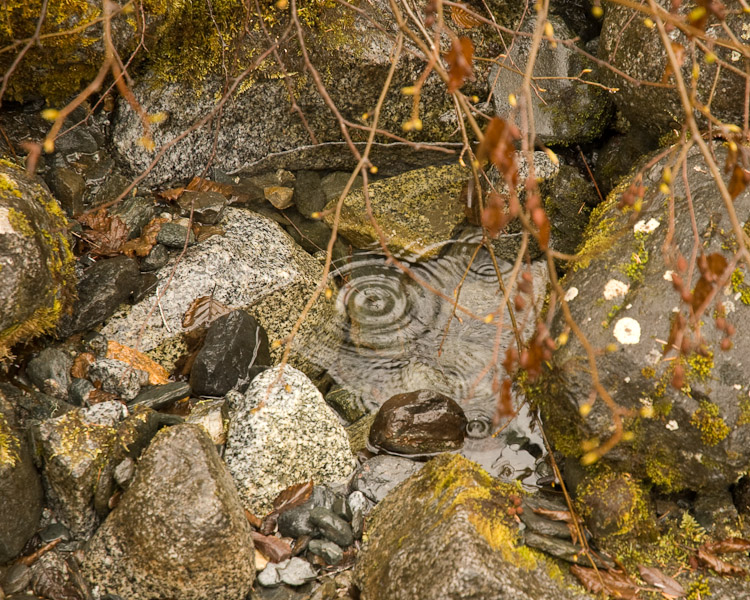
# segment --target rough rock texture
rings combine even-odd
[[[37,387],[41,391],[54,397],[64,400],[68,400],[68,387],[71,381],[70,371],[73,364],[73,357],[67,352],[59,348],[46,348],[27,363],[26,372],[29,378]]]
[[[32,460],[25,437],[18,430],[13,406],[0,391],[0,565],[8,562],[20,552],[27,541],[36,531],[41,517],[43,496],[41,482]]]
[[[532,92],[532,103],[536,136],[539,142],[549,145],[566,145],[590,141],[601,134],[611,114],[611,105],[606,91],[598,87],[569,79],[580,75],[582,70],[594,65],[572,49],[558,43],[554,49],[549,42],[543,40],[534,66],[533,77],[559,78],[552,80],[540,80],[540,86],[546,90],[538,93]],[[495,112],[504,119],[514,111],[516,125],[521,126],[517,110],[513,111],[508,100],[509,93],[516,93],[521,86],[527,58],[532,41],[530,37],[518,37],[502,66],[493,68],[490,74],[490,81],[493,86]],[[549,22],[554,28],[554,36],[560,39],[570,39],[574,36],[560,17],[551,16]],[[533,31],[536,21],[530,18],[524,27],[525,32]]]
[[[640,82],[662,83],[668,60],[656,27],[649,29],[643,26],[643,15],[630,8],[613,4],[607,5],[599,46],[599,57],[638,82],[628,81],[609,68],[600,69],[599,76],[602,83],[620,89],[612,97],[618,108],[633,125],[664,134],[684,121],[682,106],[676,90],[644,85]],[[710,64],[705,60],[705,54],[696,47],[695,62],[701,67],[697,85],[697,104],[706,104],[710,98],[711,115],[720,121],[742,125],[745,77],[722,67],[717,81],[716,76],[720,61],[743,71],[742,54],[722,44],[712,44],[710,38],[728,39],[722,25],[713,17],[709,16],[706,32],[709,47],[718,59]],[[728,12],[725,24],[741,44],[747,44],[750,39],[746,14],[740,10]],[[688,49],[690,43],[678,28],[668,35],[673,43]],[[682,19],[697,7],[698,3],[690,1],[681,3],[676,12]],[[686,85],[690,87],[693,61],[685,59],[681,71]],[[670,0],[660,0],[656,3],[666,10],[670,10]],[[693,114],[700,120],[705,120],[696,109]],[[669,83],[674,84],[674,78],[670,76]]]
[[[60,207],[40,180],[26,175],[25,171],[3,160],[0,164],[0,293],[0,360],[8,355],[12,345],[52,330],[72,299],[74,282],[73,271],[73,258],[66,235],[67,220]]]
[[[183,353],[181,320],[195,298],[208,296],[233,309],[248,309],[264,328],[271,340],[282,339],[287,335],[322,274],[321,265],[293,243],[277,224],[265,218],[241,209],[227,208],[221,224],[225,231],[224,235],[216,235],[189,249],[178,265],[170,285],[160,301],[161,310],[151,310],[156,296],[150,295],[130,309],[113,316],[103,328],[104,335],[134,348],[142,326],[147,323],[138,347],[163,364],[170,365]],[[163,288],[172,270],[176,257],[172,257],[169,263],[157,272],[159,292]],[[316,310],[326,305],[318,304],[311,312],[302,328],[301,335],[321,317]]]
[[[379,502],[393,489],[406,479],[420,471],[424,463],[401,457],[385,455],[380,455],[369,459],[358,467],[350,482],[350,491],[355,492],[360,492],[367,498],[375,503]]]
[[[337,418],[320,393],[303,373],[289,366],[279,366],[264,372],[254,379],[244,396],[237,398],[231,411],[228,438],[224,459],[237,485],[244,506],[257,514],[262,514],[271,508],[271,502],[276,495],[290,485],[312,480],[316,483],[332,482],[345,478],[351,473],[354,463],[346,433]]]
[[[362,5],[362,14],[331,2],[319,29],[306,30],[306,45],[325,86],[346,119],[358,120],[375,106],[392,60],[394,21],[387,0],[376,0]],[[214,163],[226,172],[275,154],[313,143],[297,112],[290,110],[287,87],[274,66],[270,70],[243,87],[223,107],[221,127],[216,140]],[[166,86],[153,78],[137,82],[132,89],[136,97],[148,114],[163,112],[170,116],[165,122],[152,127],[157,147],[173,139],[216,107],[217,93],[221,94],[224,78],[212,76],[202,78],[199,85],[180,78]],[[340,127],[325,105],[302,61],[295,41],[281,49],[287,71],[295,73],[295,98],[318,142],[341,141]],[[214,149],[214,133],[211,127],[203,126],[168,151],[148,177],[148,184],[163,183],[172,178],[187,178],[202,171]],[[439,77],[432,73],[421,90],[422,131],[408,133],[408,138],[420,141],[460,141],[451,98]],[[407,51],[402,54],[380,117],[379,126],[402,134],[401,124],[409,118],[412,99],[398,92],[402,87],[414,85],[424,68],[424,61]],[[121,158],[136,172],[142,172],[153,156],[137,142],[143,134],[140,119],[126,102],[122,102],[115,124],[114,138]],[[500,50],[500,41],[490,26],[481,26],[471,32],[478,53],[491,55]],[[499,22],[512,27],[522,7],[516,3],[493,0],[488,2]],[[462,89],[465,94],[486,96],[486,64],[476,63],[476,81],[467,83]],[[268,45],[259,31],[247,36],[241,55],[255,56]],[[367,132],[352,130],[356,142],[365,141]],[[351,155],[346,145],[340,145],[338,154]],[[297,164],[296,169],[322,168],[309,164]]]
[[[237,600],[249,593],[255,575],[253,546],[249,526],[231,479],[209,438],[201,428],[190,424],[181,424],[163,431],[155,438],[139,462],[136,477],[116,507],[86,546],[82,570],[86,578],[103,593],[108,592],[133,600],[148,600],[178,598],[189,600]]]
[[[646,477],[665,491],[730,485],[750,464],[750,404],[745,362],[750,352],[750,340],[743,330],[750,314],[750,276],[742,265],[733,273],[728,286],[717,291],[728,321],[737,328],[731,351],[721,351],[719,344],[724,335],[714,324],[716,304],[712,303],[702,317],[702,334],[706,346],[704,356],[692,350],[687,356],[676,356],[674,349],[663,355],[677,311],[687,316],[690,307],[681,301],[670,280],[677,266],[664,264],[662,250],[669,228],[668,199],[660,192],[664,161],[646,171],[642,182],[646,189],[641,214],[623,213],[615,207],[629,184],[625,180],[593,214],[583,247],[584,256],[564,279],[571,313],[594,349],[602,349],[613,343],[616,349],[596,356],[600,380],[617,403],[636,412],[653,413],[653,418],[636,417],[625,425],[636,435],[632,443],[621,443],[605,456],[605,461],[640,478]],[[592,387],[582,347],[572,335],[569,342],[556,350],[551,370],[546,372],[540,385],[530,385],[528,391],[541,408],[547,434],[557,449],[569,455],[581,456],[581,441],[608,438],[613,419],[601,399],[596,401],[588,417],[581,417],[580,407],[589,400]],[[729,260],[736,245],[725,207],[702,156],[695,147],[688,155],[686,169],[702,253],[719,253]],[[682,255],[689,258],[694,249],[694,237],[682,179],[675,176],[673,186],[675,199],[673,240]],[[733,207],[743,219],[750,209],[750,190],[738,195]],[[671,385],[677,364],[685,374],[681,391]],[[553,324],[553,338],[565,326],[560,314]],[[714,148],[720,165],[724,163],[726,150],[717,144]],[[700,274],[695,267],[689,289],[695,288]]]
[[[520,545],[516,525],[506,512],[511,505],[510,486],[503,487],[476,465],[462,457],[444,454],[429,462],[418,474],[409,479],[382,501],[369,516],[364,546],[355,569],[355,580],[364,600],[411,600],[417,598],[436,600],[526,600],[530,598],[550,598],[567,599],[584,597],[567,589],[566,584],[552,579],[541,556]]]

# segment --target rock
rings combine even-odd
[[[47,348],[42,351],[27,364],[27,374],[33,383],[43,392],[57,398],[65,400],[68,398],[68,387],[71,381],[70,371],[73,364],[73,358],[66,352],[57,348]]]
[[[314,213],[320,213],[324,208],[327,201],[326,197],[323,192],[320,175],[314,171],[299,171],[296,175],[294,190],[294,202],[298,211],[306,217],[311,218]]]
[[[565,583],[551,578],[541,555],[521,547],[516,524],[508,513],[513,488],[500,484],[475,464],[460,456],[444,454],[432,460],[419,472],[382,501],[368,519],[367,539],[360,553],[353,577],[364,600],[410,600],[416,598],[446,600],[460,597],[518,600],[528,598],[584,598]]]
[[[278,516],[278,527],[280,532],[287,537],[298,538],[302,536],[313,535],[316,531],[316,527],[311,518],[311,514],[313,507],[311,503],[304,503],[306,504],[285,510]]]
[[[337,544],[342,547],[346,547],[352,544],[354,540],[351,527],[346,521],[331,511],[321,507],[316,507],[312,509],[310,517],[313,524],[317,527],[324,537]]]
[[[0,390],[0,499],[0,564],[5,564],[19,554],[30,537],[36,532],[42,512],[43,493],[39,476],[34,466],[25,437],[19,429],[13,406]],[[11,593],[8,589],[4,588],[6,592]]]
[[[126,402],[135,399],[138,395],[142,386],[147,385],[149,378],[148,373],[129,364],[119,360],[106,358],[98,360],[90,366],[88,376],[92,382],[106,392],[114,394]]]
[[[273,587],[281,584],[281,578],[278,569],[278,565],[274,563],[268,563],[264,569],[257,575],[257,583],[262,586],[267,587]]]
[[[71,217],[83,212],[83,197],[85,189],[85,180],[77,173],[69,167],[58,167],[49,171],[45,177],[45,181],[67,215]]]
[[[669,232],[667,203],[659,190],[665,163],[660,161],[644,173],[643,211],[637,215],[622,212],[616,206],[629,184],[625,180],[594,213],[585,237],[583,255],[565,278],[571,314],[594,349],[613,345],[613,349],[595,358],[601,382],[619,405],[640,415],[628,428],[634,436],[633,442],[617,444],[603,459],[616,471],[631,473],[636,480],[647,479],[664,491],[729,487],[745,470],[750,458],[750,408],[744,363],[750,351],[750,339],[742,335],[732,337],[733,349],[723,352],[719,346],[725,334],[712,324],[713,302],[704,317],[708,322],[701,330],[705,346],[703,355],[693,348],[683,357],[664,347],[678,310],[687,315],[688,308],[669,280],[677,266],[664,263],[662,251],[668,231],[676,246],[673,256],[691,257],[695,240],[681,176],[673,179],[675,231]],[[569,343],[557,349],[541,380],[527,391],[540,408],[546,432],[553,446],[568,456],[580,457],[582,440],[606,440],[611,436],[612,412],[598,399],[582,418],[581,408],[588,400],[592,385],[588,370],[576,367],[585,352],[572,335]],[[720,253],[729,259],[726,249],[735,248],[727,211],[699,151],[695,147],[687,156],[685,170],[691,191],[698,234],[705,255]],[[741,327],[750,313],[750,288],[744,266],[732,273],[728,287],[717,291],[729,322]],[[741,215],[750,209],[750,190],[736,197],[733,208]],[[676,365],[685,370],[684,386],[680,391],[671,385]],[[557,314],[552,329],[553,340],[565,326],[563,316]],[[717,144],[714,148],[720,165],[725,160],[726,150]],[[696,286],[699,274],[696,268],[693,281],[684,283],[689,290]]]
[[[264,194],[267,200],[277,209],[282,210],[290,207],[293,203],[293,198],[294,190],[293,188],[277,186],[271,186],[264,189]]]
[[[351,176],[351,172],[341,171],[336,171],[325,176],[321,180],[321,189],[327,203],[338,201],[348,182]],[[361,175],[357,175],[354,180],[349,190],[349,193],[360,191],[363,185],[363,180]]]
[[[374,503],[379,503],[393,489],[406,479],[419,471],[424,464],[404,458],[386,455],[373,457],[360,465],[351,480],[350,487],[353,492],[358,491]]]
[[[227,433],[229,420],[228,407],[225,399],[211,399],[198,402],[188,416],[186,421],[200,426],[205,430],[215,445],[224,445],[227,440]]]
[[[567,145],[587,142],[597,138],[603,131],[612,113],[608,93],[599,87],[570,79],[579,77],[583,69],[594,67],[594,63],[587,60],[574,50],[562,44],[553,44],[543,39],[534,63],[533,76],[547,78],[543,86],[545,91],[531,94],[535,130],[537,142],[549,145]],[[490,80],[493,85],[493,101],[497,115],[506,119],[512,114],[517,126],[522,127],[517,111],[511,107],[508,100],[509,93],[520,89],[532,41],[530,37],[518,37],[501,65],[493,68],[490,74]],[[554,28],[554,35],[561,39],[572,39],[574,35],[560,17],[551,15],[547,22]],[[527,19],[521,31],[532,32],[536,25],[536,19]]]
[[[69,308],[74,292],[73,257],[67,235],[68,221],[59,206],[39,179],[27,176],[24,170],[11,165],[7,161],[0,164],[0,260],[3,266],[0,277],[0,360],[9,356],[11,347],[18,342],[27,341],[54,328],[62,314]]]
[[[325,403],[320,393],[302,373],[290,366],[271,368],[255,378],[245,394],[242,402],[231,410],[228,439],[224,458],[237,486],[244,506],[256,514],[261,514],[270,510],[272,499],[290,485],[311,480],[322,483],[340,480],[348,476],[355,465],[346,434],[332,411]]]
[[[616,135],[610,138],[599,150],[594,169],[595,178],[604,197],[608,195],[621,179],[629,174],[635,164],[639,164],[644,156],[654,149],[656,145],[653,138],[653,131],[645,132],[641,129],[633,127],[623,135]]]
[[[221,193],[210,191],[195,191],[187,190],[182,194],[178,200],[182,216],[189,217],[192,206],[193,215],[193,219],[199,223],[211,225],[216,224],[221,218],[228,201]]]
[[[145,258],[141,262],[140,266],[141,270],[147,272],[156,271],[162,268],[169,261],[169,252],[166,246],[160,244],[156,244]]]
[[[28,586],[31,581],[32,574],[30,568],[26,565],[22,563],[18,563],[11,566],[2,578],[2,591],[10,595],[21,592]]]
[[[592,183],[583,177],[581,173],[574,167],[563,165],[552,181],[549,191],[548,201],[545,206],[551,228],[550,237],[552,241],[552,247],[557,251],[571,255],[575,253],[581,242],[582,236],[589,219],[590,209],[599,202],[599,198]]]
[[[150,386],[141,390],[139,394],[128,403],[129,407],[143,406],[156,410],[160,410],[164,408],[178,400],[183,399],[189,396],[191,392],[190,384],[184,382],[172,382],[167,384]]]
[[[106,337],[95,331],[90,331],[83,336],[82,341],[83,350],[92,354],[97,358],[106,358],[109,348],[109,342]]]
[[[650,130],[651,134],[662,135],[683,124],[683,108],[676,89],[643,85],[644,82],[662,83],[668,62],[657,28],[646,29],[634,8],[622,6],[607,6],[599,46],[599,57],[615,69],[604,68],[598,69],[598,79],[605,85],[619,89],[612,97],[618,108],[635,127]],[[713,41],[730,35],[747,40],[747,22],[744,14],[729,11],[721,24],[711,16],[705,31],[706,37],[704,42],[717,59],[709,61],[703,50],[696,49],[695,61],[700,65],[696,86],[695,106],[710,104],[711,117],[723,122],[740,125],[743,121],[743,104],[735,99],[744,97],[745,77],[723,66],[740,67],[742,59],[740,52]],[[676,49],[689,47],[690,43],[681,30],[677,29],[668,35]],[[695,1],[682,3],[674,12],[676,18],[686,19],[688,14],[699,6]],[[688,87],[692,80],[693,60],[685,60],[680,71]],[[670,0],[660,0],[656,3],[666,10],[670,10]],[[697,109],[693,114],[704,125],[706,120]],[[667,83],[674,84],[674,78],[670,75]],[[619,74],[616,70],[627,75],[629,80]]]
[[[222,224],[224,236],[213,236],[188,250],[177,266],[169,287],[161,299],[161,310],[151,311],[155,296],[151,294],[128,311],[122,312],[110,319],[103,329],[105,336],[132,347],[140,338],[140,348],[155,357],[163,364],[171,367],[176,359],[184,353],[182,318],[196,297],[210,296],[232,309],[248,309],[263,327],[271,340],[282,339],[287,336],[307,300],[322,276],[322,268],[313,258],[293,244],[275,223],[247,211],[230,207],[226,209]],[[305,336],[314,331],[322,319],[331,320],[327,305],[322,302],[313,307],[298,335]],[[161,287],[169,278],[177,256],[156,273]],[[308,369],[306,361],[293,353],[290,361]],[[271,358],[277,359],[282,351],[276,349]]]
[[[328,565],[335,565],[342,561],[343,555],[343,551],[340,546],[328,540],[312,539],[308,545],[308,550],[313,554],[322,557]]]
[[[325,396],[326,403],[330,406],[343,418],[349,423],[353,423],[367,414],[367,410],[364,406],[360,397],[349,389],[335,383]]]
[[[155,217],[156,213],[154,198],[143,196],[128,196],[111,209],[111,214],[119,217],[125,224],[130,232],[129,240],[141,236],[143,228]]]
[[[87,545],[81,571],[93,585],[132,600],[165,599],[169,598],[235,600],[249,594],[255,574],[253,545],[249,526],[231,480],[209,437],[198,427],[186,423],[164,430],[153,441],[139,462],[136,477],[122,497],[120,502]]]
[[[394,395],[381,406],[371,427],[369,435],[369,443],[374,447],[390,453],[412,455],[424,455],[460,449],[463,445],[467,420],[462,409],[455,401],[442,394],[428,390],[421,390],[410,393]]]
[[[192,231],[188,231],[187,227],[173,222],[167,222],[162,225],[157,236],[157,242],[167,247],[180,250],[184,247],[186,238],[187,238],[188,247],[196,243],[195,237]]]
[[[69,397],[68,399],[73,406],[84,406],[89,404],[90,394],[96,389],[92,383],[88,379],[74,378],[71,383],[68,390]]]
[[[77,288],[78,296],[71,319],[64,319],[60,327],[60,334],[64,337],[90,329],[100,324],[117,310],[120,305],[127,301],[138,288],[140,280],[140,274],[138,264],[134,259],[123,256],[118,256],[113,258],[100,260],[84,271]]]
[[[278,564],[277,568],[281,581],[292,586],[299,586],[316,578],[317,574],[311,565],[306,561],[298,557],[293,557]]]
[[[469,170],[457,164],[438,167],[427,167],[373,183],[368,188],[373,213],[390,247],[395,251],[417,254],[421,258],[428,258],[437,254],[440,244],[450,239],[454,229],[465,218],[459,200],[462,185],[470,174]],[[338,231],[359,248],[367,248],[378,244],[378,235],[368,217],[363,191],[349,192],[342,208]],[[326,207],[325,222],[332,228],[336,201],[332,199]]]
[[[202,396],[222,396],[246,380],[251,366],[270,366],[271,362],[267,335],[256,319],[243,310],[235,310],[214,320],[209,327],[202,347],[195,358],[190,375],[190,384],[194,394]]]

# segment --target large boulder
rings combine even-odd
[[[290,485],[312,480],[316,483],[327,483],[345,479],[355,467],[347,435],[333,411],[325,402],[321,394],[304,374],[290,366],[281,365],[264,372],[255,378],[244,395],[233,394],[227,443],[224,459],[239,491],[242,502],[245,507],[259,514],[271,509],[273,499]]]
[[[684,120],[684,111],[674,84],[674,76],[667,76],[668,59],[657,28],[644,26],[644,14],[633,8],[615,3],[607,3],[599,47],[599,57],[614,68],[600,68],[599,73],[601,83],[618,90],[612,97],[618,108],[635,127],[662,134],[679,127]],[[691,86],[693,64],[699,65],[699,75],[696,82],[696,97],[692,102],[695,107],[694,116],[705,123],[705,119],[698,110],[698,106],[709,104],[712,117],[720,121],[741,125],[743,118],[743,99],[745,92],[746,77],[736,70],[743,70],[743,58],[740,52],[725,43],[713,43],[719,39],[727,39],[729,33],[746,44],[748,37],[746,12],[738,10],[728,12],[722,24],[709,14],[705,34],[705,44],[715,56],[717,60],[707,60],[708,56],[703,50],[687,39],[681,28],[676,28],[668,34],[676,55],[685,52],[681,72],[687,87]],[[702,5],[694,0],[683,2],[674,10],[670,0],[657,0],[663,10],[673,10],[678,18],[684,18]],[[695,56],[691,58],[688,48],[694,46]]]
[[[643,181],[645,192],[642,212],[622,211],[617,206],[630,182],[626,180],[593,213],[580,258],[564,279],[570,312],[596,354],[598,377],[615,402],[632,412],[624,426],[634,435],[632,442],[621,442],[603,458],[606,462],[639,478],[646,478],[665,491],[729,486],[750,466],[750,404],[744,363],[750,351],[750,338],[743,331],[750,314],[750,285],[746,267],[740,263],[725,288],[716,291],[721,308],[714,301],[700,317],[704,348],[693,346],[683,355],[666,345],[679,314],[689,320],[691,308],[673,288],[672,278],[681,275],[688,291],[698,286],[699,268],[693,267],[691,282],[686,272],[677,273],[677,261],[665,265],[664,252],[676,258],[677,252],[689,259],[699,241],[698,253],[719,254],[730,262],[736,245],[728,213],[702,155],[695,147],[688,153],[685,171],[693,206],[689,208],[682,177],[673,177],[674,225],[672,229],[668,198],[662,193],[664,160],[645,170]],[[549,370],[527,389],[541,408],[546,432],[556,449],[575,458],[584,454],[583,441],[608,439],[612,431],[612,414],[600,397],[592,401],[593,384],[585,350],[571,333],[568,343],[557,348]],[[728,322],[737,328],[730,351],[719,349],[725,334],[715,321],[723,307]],[[750,209],[750,190],[736,197],[733,208],[743,219]],[[559,335],[567,326],[561,313],[554,320],[553,335]],[[726,149],[719,145],[713,147],[720,165],[726,158]],[[678,390],[673,386],[677,367],[685,373]],[[695,343],[697,335],[688,328],[687,333]],[[664,245],[669,235],[676,248]]]
[[[0,283],[0,360],[9,356],[13,345],[52,330],[72,299],[74,293],[73,258],[67,236],[67,219],[56,201],[39,179],[27,175],[25,171],[6,161],[0,161]]]
[[[507,511],[513,506],[511,496],[518,491],[514,486],[499,483],[475,464],[460,456],[443,454],[431,461],[420,471],[387,496],[368,517],[364,546],[355,569],[355,580],[364,600],[411,600],[417,598],[440,600],[470,599],[523,600],[530,598],[583,598],[562,581],[553,579],[549,571],[550,563],[539,554],[522,545],[516,524]]]
[[[107,322],[101,333],[129,347],[138,347],[166,366],[171,366],[184,351],[182,320],[186,312],[197,297],[210,297],[232,309],[247,309],[259,322],[271,340],[282,340],[288,335],[301,311],[322,276],[322,268],[311,256],[298,247],[278,225],[268,219],[241,209],[227,208],[221,222],[224,232],[188,249],[182,258],[174,257],[156,273],[158,280],[157,290],[129,309],[116,314]],[[307,317],[299,335],[303,335],[322,316],[325,305],[319,303]],[[159,306],[155,309],[156,296],[160,297]],[[277,358],[281,352],[277,349],[273,358]]]
[[[119,503],[86,546],[82,572],[101,594],[109,592],[132,600],[148,600],[178,598],[189,600],[235,600],[245,597],[250,591],[255,575],[253,543],[249,526],[232,481],[212,442],[202,428],[191,424],[181,424],[163,431],[153,441],[139,462],[136,476]]]

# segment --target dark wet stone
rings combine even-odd
[[[68,130],[66,133],[55,140],[55,152],[65,155],[75,153],[92,154],[97,152],[99,145],[92,131],[86,126],[80,126]],[[70,119],[66,122],[73,125]]]
[[[315,485],[311,496],[307,503],[312,507],[320,507],[331,511],[339,495],[334,492],[328,487],[324,485]]]
[[[729,489],[717,489],[700,491],[693,503],[691,511],[697,522],[713,535],[718,538],[732,536],[739,518],[739,512],[734,503]]]
[[[106,358],[108,347],[108,341],[106,337],[97,332],[88,332],[83,337],[82,342],[84,351],[92,353],[97,358]]]
[[[313,539],[308,543],[308,550],[313,554],[319,556],[324,559],[327,564],[332,565],[338,564],[343,559],[343,551],[341,547],[335,543],[329,540]]]
[[[574,254],[580,244],[584,230],[589,220],[590,207],[594,206],[598,203],[599,199],[593,184],[583,176],[579,170],[572,166],[562,165],[552,182],[549,189],[549,202],[545,205],[551,228],[551,237],[554,241],[554,250],[568,254]]]
[[[428,390],[419,391],[393,396],[380,407],[369,433],[369,443],[374,447],[391,453],[409,455],[422,455],[460,449],[463,445],[467,420],[461,407],[453,400],[439,393]]]
[[[541,535],[557,537],[565,539],[571,538],[570,530],[566,523],[559,521],[554,521],[534,513],[532,506],[526,504],[522,504],[524,511],[519,517],[523,523],[527,526],[528,530]],[[561,510],[567,510],[566,507]]]
[[[50,170],[44,178],[51,191],[69,217],[76,215],[83,211],[83,197],[86,185],[84,179],[70,167],[58,167]]]
[[[143,228],[153,219],[156,214],[156,208],[154,204],[154,199],[150,197],[138,196],[135,197],[129,196],[114,207],[111,214],[119,217],[125,224],[130,232],[129,237],[131,239],[141,236]]]
[[[351,172],[339,171],[328,174],[321,179],[321,187],[327,203],[333,200],[338,200],[346,185],[351,175]],[[359,174],[355,179],[349,191],[354,191],[362,188],[363,179]]]
[[[278,528],[282,535],[286,537],[298,538],[304,535],[313,535],[317,530],[315,525],[311,519],[312,506],[307,504],[292,508],[281,513],[278,518]]]
[[[358,588],[364,591],[368,600],[411,600],[415,599],[448,600],[457,598],[492,599],[552,598],[566,600],[584,597],[567,586],[569,582],[552,580],[545,566],[536,561],[525,562],[521,557],[529,555],[521,546],[516,523],[506,511],[513,503],[499,483],[475,464],[458,455],[442,454],[426,464],[422,470],[391,493],[368,517],[368,533],[354,570],[354,578]]]
[[[318,173],[314,171],[300,171],[296,173],[296,178],[294,188],[294,200],[298,211],[306,217],[311,218],[312,214],[321,212],[324,208],[327,201],[322,189],[321,179]]]
[[[71,381],[70,372],[73,362],[72,357],[63,350],[55,348],[46,348],[27,364],[26,372],[31,381],[43,392],[57,398],[68,399],[68,387]]]
[[[188,230],[185,226],[175,223],[164,223],[161,228],[157,236],[157,242],[169,248],[180,249],[184,247],[187,236],[189,246],[194,245],[196,241],[193,232]]]
[[[365,515],[361,510],[356,510],[353,514],[351,521],[352,532],[355,539],[361,540],[364,532]]]
[[[132,301],[134,304],[139,302],[155,291],[158,285],[159,281],[155,273],[151,272],[146,272],[141,274],[137,287],[133,292]]]
[[[732,495],[734,503],[739,513],[744,516],[750,514],[750,477],[744,474],[732,488]]]
[[[380,502],[387,494],[401,482],[417,472],[422,468],[423,464],[401,457],[383,455],[373,457],[358,467],[350,483],[351,491],[360,491],[370,500],[376,503]]]
[[[88,404],[89,396],[96,388],[88,379],[74,378],[69,387],[68,401],[75,406],[83,406]]]
[[[253,545],[249,526],[232,481],[213,444],[201,428],[188,423],[164,430],[155,438],[140,461],[136,477],[116,507],[88,544],[81,570],[90,583],[132,600],[147,600],[151,598],[215,598],[219,600],[235,600],[249,593],[255,575]]]
[[[326,251],[332,233],[330,227],[324,222],[320,220],[311,220],[302,216],[295,209],[287,209],[283,212],[287,220],[283,224],[287,232],[304,250],[311,254],[322,251]],[[347,246],[339,241],[339,243],[334,245],[334,252],[333,256],[334,260],[342,258],[346,255]]]
[[[166,246],[159,244],[153,246],[150,252],[141,262],[140,266],[141,270],[146,272],[155,271],[163,267],[169,261],[169,252]]]
[[[652,132],[645,132],[641,129],[631,128],[626,134],[614,136],[607,141],[599,151],[594,170],[596,180],[604,197],[615,187],[621,178],[629,174],[635,164],[639,162],[649,152],[657,146],[657,141]]]
[[[252,316],[242,310],[236,310],[215,320],[210,326],[203,346],[196,357],[191,371],[190,380],[191,386],[195,395],[222,396],[247,377],[250,364],[269,365],[270,361],[268,341],[265,331]]]
[[[30,584],[32,574],[30,568],[26,565],[22,563],[17,563],[9,568],[2,580],[2,591],[6,594],[14,594],[22,591]]]
[[[331,510],[339,517],[348,521],[351,521],[352,516],[352,512],[347,499],[341,496],[337,495],[337,496],[332,505]]]
[[[346,547],[352,544],[354,540],[351,527],[346,521],[331,511],[322,507],[314,507],[310,514],[311,521],[326,538],[343,547]]]
[[[331,387],[325,397],[326,402],[343,418],[349,423],[353,423],[367,414],[367,411],[358,395],[352,391],[338,384]]]
[[[123,256],[118,256],[113,258],[100,260],[86,270],[78,284],[78,299],[74,306],[72,319],[64,320],[61,329],[62,336],[66,336],[93,328],[101,323],[115,312],[121,304],[129,300],[131,296],[138,288],[140,280],[140,273],[137,260]]]
[[[178,400],[191,395],[191,386],[186,382],[172,382],[167,384],[150,386],[143,388],[139,394],[128,403],[129,407],[141,406],[145,406],[155,410],[159,410]]]
[[[188,190],[183,193],[178,200],[178,204],[180,208],[182,216],[189,217],[192,205],[194,221],[204,224],[215,224],[221,219],[224,209],[227,204],[227,200],[221,193],[210,191],[192,191]]]
[[[137,397],[142,386],[146,385],[148,381],[148,373],[119,360],[106,358],[98,360],[89,367],[88,378],[95,385],[99,384],[102,390],[115,394],[124,401],[131,401]]]
[[[28,540],[36,531],[41,515],[43,496],[39,475],[35,469],[24,433],[19,429],[13,406],[4,393],[0,392],[0,499],[0,564],[4,564],[13,558],[21,551]]]
[[[41,541],[46,544],[60,538],[63,541],[70,541],[71,537],[70,530],[63,524],[58,522],[54,522],[45,527],[39,534]]]
[[[557,537],[542,535],[533,532],[529,532],[524,535],[524,543],[528,546],[565,561],[575,564],[580,564],[581,546],[575,545],[568,541]],[[597,554],[593,559],[598,568],[606,569],[611,568],[615,568],[615,563]]]

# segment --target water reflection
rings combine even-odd
[[[478,238],[466,238],[446,246],[438,259],[408,264],[412,277],[376,253],[362,253],[337,266],[334,277],[338,293],[334,299],[336,318],[322,325],[312,339],[298,341],[296,350],[327,370],[337,382],[358,394],[367,409],[374,410],[392,395],[427,388],[453,397],[464,409],[469,420],[466,443],[462,454],[479,463],[492,474],[507,480],[519,479],[526,485],[534,485],[536,465],[542,457],[542,439],[532,426],[531,414],[522,406],[518,416],[502,433],[493,437],[492,419],[497,401],[496,388],[504,373],[501,364],[507,345],[515,342],[506,308],[501,327],[497,318],[491,324],[455,311],[451,304],[416,281],[421,280],[451,298],[461,285],[459,300],[469,311],[482,318],[491,313],[498,313],[503,297],[498,284],[497,271],[505,278],[513,266],[501,260],[496,266],[486,250],[481,249],[467,272],[470,261],[476,250]],[[536,301],[543,297],[546,281],[546,271],[541,264],[532,266]],[[516,315],[526,335],[533,327],[533,316],[530,311]]]

